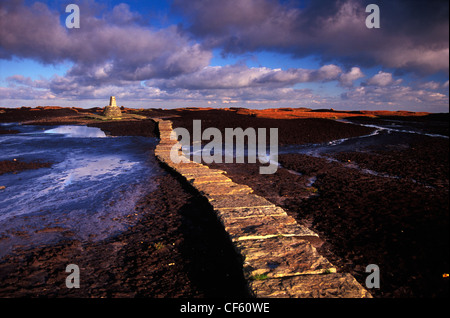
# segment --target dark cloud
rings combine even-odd
[[[63,12],[51,11],[45,4],[36,3],[29,7],[19,2],[5,4],[3,1],[0,5],[0,58],[6,59],[14,57],[29,58],[45,63],[51,63],[55,64],[64,61],[70,61],[74,63],[74,67],[69,71],[69,76],[82,76],[85,81],[93,80],[99,85],[103,80],[108,82],[116,80],[142,80],[161,77],[169,77],[196,71],[207,65],[212,55],[209,51],[203,49],[197,44],[191,44],[190,39],[178,32],[174,26],[156,31],[133,22],[139,20],[139,14],[131,13],[128,6],[121,4],[112,9],[111,15],[104,14],[102,18],[96,17],[95,12],[87,3],[80,6],[81,27],[77,29],[68,29],[60,23],[60,14],[67,15]],[[110,23],[111,18],[116,23]]]
[[[50,11],[46,5],[41,3],[36,3],[29,7],[22,5],[19,1],[7,2],[2,1],[0,4],[0,58],[7,59],[16,56],[28,58],[36,58],[45,63],[53,63],[63,61],[70,52],[68,48],[70,44],[67,33],[60,24],[58,15]]]
[[[308,1],[304,7],[296,6],[289,2],[285,3],[268,0],[249,0],[245,1],[235,0],[193,0],[189,1],[175,0],[173,5],[191,21],[185,28],[204,41],[205,45],[222,48],[224,53],[241,53],[250,51],[269,50],[288,53],[300,57],[311,55],[319,55],[325,61],[336,60],[353,65],[367,66],[382,65],[389,68],[396,68],[430,74],[439,71],[448,72],[449,39],[448,0],[425,1],[355,0],[320,0]],[[365,25],[366,16],[365,7],[370,3],[375,3],[379,5],[381,13],[381,29],[368,29]]]

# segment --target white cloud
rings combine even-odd
[[[420,88],[432,90],[436,90],[440,88],[441,86],[441,84],[437,82],[433,81],[428,81],[430,82],[423,83],[419,85]]]
[[[250,68],[244,65],[239,65],[216,66],[208,66],[196,72],[188,74],[183,74],[179,76],[167,79],[157,79],[146,81],[146,85],[162,87],[166,89],[174,89],[181,88],[198,90],[205,89],[235,89],[249,87],[264,87],[269,88],[288,87],[300,83],[323,82],[338,80],[342,73],[341,67],[331,64],[323,66],[316,70],[312,69],[290,69],[286,70],[278,69],[272,69],[265,67],[254,67]]]
[[[342,72],[341,68],[333,64],[328,64],[330,65],[325,65],[320,68],[315,74],[315,76],[313,72],[313,79],[317,79],[319,81],[328,81],[337,79],[338,77]]]
[[[340,84],[347,87],[352,86],[354,81],[365,76],[359,67],[352,67],[350,71],[346,73],[341,74],[339,80]]]
[[[396,110],[401,109],[410,110],[433,111],[448,112],[448,107],[449,99],[448,95],[437,92],[424,89],[419,89],[415,87],[396,85],[390,85],[388,84],[396,81],[388,81],[388,76],[383,77],[379,76],[377,84],[386,84],[384,85],[373,85],[359,86],[349,90],[341,95],[342,99],[350,105],[360,105],[358,109],[362,109],[361,104],[368,108],[372,105],[372,109],[392,109],[394,106]]]
[[[383,87],[391,85],[397,85],[399,84],[403,81],[400,79],[394,81],[394,80],[391,73],[383,72],[384,71],[379,71],[378,73],[368,80],[366,84],[368,85],[377,86]]]

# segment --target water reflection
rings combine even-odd
[[[0,185],[5,187],[0,193],[0,258],[12,250],[15,245],[31,246],[36,244],[56,242],[64,237],[64,231],[69,231],[74,238],[82,240],[97,240],[104,239],[127,228],[133,221],[121,222],[120,219],[133,212],[136,204],[142,197],[157,186],[154,177],[164,174],[153,154],[158,139],[135,136],[131,137],[101,138],[106,136],[99,128],[77,126],[48,127],[13,124],[10,126],[21,132],[14,135],[0,135],[0,160],[37,161],[52,162],[52,167],[0,175]],[[56,227],[62,230],[58,232],[48,230]]]
[[[80,137],[97,138],[101,138],[106,137],[105,133],[100,129],[95,127],[80,126],[70,125],[63,125],[65,126],[60,126],[56,128],[50,129],[45,131],[45,133],[52,134],[63,134],[68,137]]]

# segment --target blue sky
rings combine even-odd
[[[115,95],[120,105],[142,108],[155,107],[168,108],[189,106],[269,108],[284,107],[334,108],[344,110],[399,110],[449,112],[449,88],[448,1],[384,1],[344,0],[339,1],[213,0],[131,1],[28,1],[1,1],[0,6],[0,107],[51,105],[86,107],[105,106],[110,95]],[[67,29],[65,6],[74,2],[80,7],[80,29]],[[371,2],[380,7],[380,29],[367,29],[365,8]]]

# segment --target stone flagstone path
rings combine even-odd
[[[282,209],[260,196],[256,195],[250,187],[234,183],[231,179],[227,177],[225,171],[210,168],[204,165],[191,161],[183,155],[180,143],[175,140],[176,136],[172,129],[172,122],[168,120],[154,119],[158,124],[160,136],[160,142],[155,150],[156,157],[164,164],[179,174],[201,194],[208,199],[216,214],[229,236],[235,249],[243,258],[243,271],[251,293],[256,297],[303,297],[314,297],[371,298],[370,293],[357,282],[354,277],[349,274],[336,272],[336,268],[325,258],[318,253],[315,246],[321,243],[319,236],[309,229],[299,224]],[[174,163],[170,157],[170,151],[177,146],[178,155],[185,157],[182,163]]]

